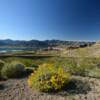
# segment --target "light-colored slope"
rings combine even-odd
[[[94,46],[84,48],[80,48],[72,50],[68,50],[63,52],[62,56],[73,57],[100,57],[100,42],[97,43],[93,45]]]

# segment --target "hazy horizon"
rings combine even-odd
[[[96,41],[100,40],[100,1],[96,0],[51,0],[0,0],[0,40],[3,39],[22,40],[50,40],[54,39],[57,40],[76,41]]]
[[[59,39],[42,39],[44,40],[38,39],[28,39],[30,40],[22,39],[16,39],[7,38],[3,39],[0,39],[1,40],[6,40],[19,41],[29,41],[33,40],[40,41],[50,41],[54,40],[58,41],[56,40],[61,41],[66,41],[79,42],[99,42],[99,40],[71,40]]]

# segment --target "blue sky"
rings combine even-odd
[[[0,39],[8,39],[8,38],[16,40],[16,39],[23,40],[27,40],[36,39],[41,40],[52,39],[71,40],[100,40],[100,1],[98,0],[0,0]]]

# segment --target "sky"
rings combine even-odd
[[[90,41],[96,40],[100,40],[100,0],[0,0],[0,39],[5,39],[24,40],[29,40],[33,39],[40,40],[54,39],[67,40],[92,40]]]

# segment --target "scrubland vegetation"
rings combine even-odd
[[[51,95],[52,93],[55,94],[55,93],[58,94],[61,92],[63,95],[65,90],[67,94],[64,96],[64,100],[68,100],[66,98],[69,100],[89,100],[87,96],[87,99],[79,99],[79,94],[85,95],[85,94],[89,95],[88,92],[88,91],[92,91],[92,88],[95,83],[95,80],[93,79],[96,79],[96,82],[99,84],[100,74],[100,58],[98,57],[82,56],[85,52],[85,51],[84,47],[82,50],[84,50],[84,53],[81,54],[81,49],[80,50],[78,48],[76,51],[79,52],[78,55],[82,55],[80,56],[72,57],[59,55],[55,56],[55,54],[52,56],[43,55],[41,56],[38,54],[34,56],[30,57],[15,57],[3,57],[2,55],[0,62],[0,80],[1,84],[4,79],[8,80],[6,81],[13,80],[22,80],[24,79],[23,83],[28,89],[32,89],[33,92],[30,93],[34,93],[34,91],[37,91],[39,93],[47,93]],[[92,79],[92,81],[89,81],[89,79]],[[78,99],[76,98],[77,96],[75,95],[78,95]],[[21,100],[25,100],[23,99],[18,99]],[[48,99],[46,100],[50,100],[52,99]],[[59,99],[57,100],[61,100],[63,99]],[[71,51],[72,53],[74,52],[72,51]],[[75,49],[74,51],[75,53]],[[98,86],[99,89],[99,85]],[[61,97],[63,97],[62,95]],[[10,98],[9,100],[11,100]],[[38,100],[37,98],[36,100]],[[41,100],[40,98],[39,100]],[[55,98],[54,100],[56,100]],[[96,100],[98,100],[97,98]],[[2,92],[2,89],[1,90]]]
[[[23,67],[27,68],[32,67],[30,68],[34,67],[33,68],[41,65],[46,63],[51,64],[53,64],[55,66],[60,66],[66,70],[70,73],[74,75],[88,76],[95,77],[100,77],[99,73],[98,75],[100,68],[100,58],[96,58],[90,57],[92,58],[88,57],[50,57],[46,58],[48,57],[44,58],[46,57],[40,58],[34,58],[36,57],[32,58],[21,58],[15,57],[11,57],[9,58],[3,58],[3,62],[8,63],[12,63],[16,61],[16,62],[20,62],[24,64],[25,66]]]
[[[7,70],[9,69],[10,71],[10,67],[12,69],[16,68],[15,69],[17,68],[15,67],[19,68],[17,67],[22,66],[25,68],[29,68],[32,67],[30,68],[34,67],[33,68],[41,65],[46,63],[51,64],[52,64],[55,66],[53,67],[60,66],[65,70],[73,75],[89,76],[94,77],[100,77],[99,73],[100,69],[100,58],[94,58],[78,57],[74,58],[76,57],[56,57],[44,58],[46,57],[40,58],[24,58],[12,57],[10,58],[3,58],[3,62],[1,59],[0,63],[2,65],[0,65],[1,67],[0,70],[4,65],[3,70]],[[13,70],[11,70],[11,71],[15,71]],[[18,64],[15,63],[17,62]],[[19,69],[20,71],[20,68]]]

